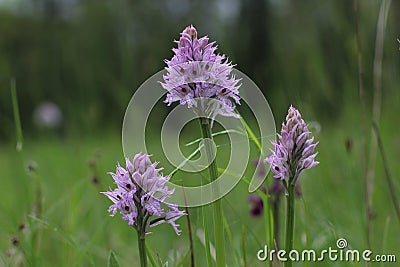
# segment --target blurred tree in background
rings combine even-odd
[[[348,105],[358,105],[358,75],[354,28],[354,14],[352,1],[344,0],[317,1],[269,0],[167,0],[140,1],[126,0],[105,1],[83,0],[0,0],[0,125],[0,140],[9,140],[14,136],[9,84],[12,79],[16,80],[23,127],[26,134],[35,135],[38,130],[32,119],[33,110],[44,101],[51,101],[58,105],[63,114],[64,120],[61,132],[68,134],[91,133],[121,126],[124,111],[135,89],[150,76],[164,67],[163,59],[171,57],[172,40],[179,38],[179,33],[188,23],[197,26],[200,35],[209,35],[211,39],[218,41],[220,51],[228,55],[240,70],[252,78],[265,93],[275,114],[283,115],[291,103],[313,112],[318,120],[334,120],[341,116],[342,107]],[[389,15],[385,40],[384,67],[384,94],[399,100],[399,57],[391,56],[398,48],[400,1],[393,1]],[[369,103],[371,101],[372,83],[372,71],[377,19],[379,11],[380,1],[360,1],[360,36],[364,60],[365,84]]]

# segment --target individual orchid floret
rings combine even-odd
[[[302,118],[298,110],[291,106],[289,109],[286,119],[286,123],[282,124],[281,134],[278,137],[278,142],[272,142],[274,149],[271,154],[266,158],[266,162],[270,164],[274,178],[286,181],[294,184],[297,180],[299,176],[304,170],[313,168],[320,163],[314,160],[318,153],[319,152],[313,153],[318,143],[314,143],[314,136],[313,138],[306,124]]]
[[[163,77],[164,81],[160,83],[168,92],[165,102],[169,105],[178,101],[182,105],[187,104],[188,107],[193,109],[201,115],[206,115],[214,117],[219,114],[226,116],[240,117],[235,111],[235,104],[240,104],[238,79],[231,74],[233,66],[228,60],[225,55],[215,54],[217,47],[214,42],[209,42],[209,38],[206,36],[198,38],[196,29],[192,26],[187,26],[181,34],[179,41],[175,41],[178,47],[172,49],[174,55],[171,60],[165,60],[167,65],[166,69],[166,73]],[[203,103],[198,102],[207,99],[213,99],[214,101]]]
[[[125,169],[118,164],[115,173],[110,173],[117,187],[113,190],[102,192],[105,195],[113,202],[108,211],[114,216],[119,211],[122,220],[128,221],[128,225],[132,226],[139,232],[144,234],[148,233],[148,228],[163,223],[170,223],[178,235],[182,232],[178,229],[179,225],[174,222],[185,214],[182,210],[181,212],[176,205],[164,202],[168,198],[172,196],[174,190],[169,190],[165,184],[169,181],[169,177],[165,177],[160,173],[163,168],[157,168],[158,163],[152,163],[150,160],[150,155],[140,153],[135,155],[132,161],[126,157]]]

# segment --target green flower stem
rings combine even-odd
[[[268,245],[269,248],[273,249],[275,248],[274,235],[274,218],[269,199],[271,197],[270,196],[266,194],[260,189],[259,188],[258,192],[262,199],[264,207],[264,221],[266,236],[266,241]],[[273,265],[273,261],[269,261],[269,265],[272,267]],[[267,192],[268,194],[268,190],[267,188]]]
[[[205,250],[207,262],[207,266],[210,267],[212,266],[212,258],[210,248],[209,230],[208,226],[206,209],[203,205],[202,207],[203,226],[204,230],[205,246]]]
[[[138,245],[140,261],[140,266],[143,267],[147,267],[147,258],[145,240],[145,228],[146,222],[148,218],[143,218],[143,216],[144,215],[140,214],[139,215],[137,218],[137,223],[138,227],[137,229],[138,241]]]
[[[287,255],[293,248],[293,241],[294,221],[294,200],[295,196],[294,193],[295,185],[290,182],[289,182],[287,186],[288,193],[287,198],[287,206],[286,227],[286,251]],[[292,266],[292,262],[288,257],[288,260],[285,265],[286,267],[290,267]]]
[[[213,204],[213,212],[214,232],[215,238],[216,260],[216,267],[226,267],[225,249],[224,238],[223,213],[221,199],[217,199]],[[201,122],[201,126],[203,138],[208,138],[212,140],[212,132],[210,126],[210,119],[206,118],[200,118]],[[215,181],[218,177],[218,170],[215,158],[209,166],[208,170],[211,182]],[[212,143],[206,141],[206,150],[207,156],[210,160],[213,155],[212,151],[213,151]],[[213,195],[219,195],[220,190],[218,184],[212,187]]]
[[[140,260],[141,267],[147,267],[147,258],[145,242],[145,237],[139,234],[139,231],[138,234],[138,246],[139,250]]]

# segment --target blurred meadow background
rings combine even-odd
[[[400,262],[400,224],[389,189],[398,197],[400,190],[400,132],[399,125],[400,103],[400,59],[399,42],[400,0],[384,1],[372,0],[352,1],[236,0],[101,1],[81,0],[0,0],[0,174],[1,180],[0,209],[0,266],[107,266],[108,251],[113,250],[121,266],[139,266],[135,231],[120,219],[109,217],[107,211],[110,201],[98,193],[113,185],[107,171],[114,171],[117,161],[123,162],[121,131],[124,112],[136,88],[152,75],[165,67],[163,60],[172,57],[173,42],[187,25],[194,24],[200,36],[207,35],[218,44],[219,52],[228,55],[237,68],[255,81],[268,100],[279,130],[291,103],[298,108],[318,140],[319,166],[305,173],[301,178],[302,197],[296,201],[295,248],[319,250],[336,247],[336,240],[341,237],[346,239],[352,249],[370,249],[377,254],[395,254]],[[246,183],[242,182],[223,200],[226,221],[228,266],[267,266],[257,260],[256,253],[267,243],[263,217],[251,217]],[[147,243],[154,256],[173,266],[190,266],[187,219],[181,218],[182,235],[177,237],[170,226],[162,225],[153,229]],[[149,151],[165,170],[165,175],[175,168],[164,158],[159,142],[159,125],[171,109],[160,103],[149,127]],[[190,208],[196,266],[206,266],[203,242],[195,233],[201,233],[203,220],[199,208]],[[200,128],[185,127],[181,137],[183,151],[189,155],[193,150],[183,144],[200,137]],[[21,144],[14,117],[12,99],[12,88],[16,89],[23,139]],[[365,266],[365,263],[325,262],[302,264],[305,266]],[[225,162],[229,146],[225,137],[219,137],[219,162]],[[386,158],[383,162],[372,126],[373,121],[377,124]],[[244,105],[238,109],[251,127],[258,125]],[[283,198],[278,210],[280,224],[283,228],[285,207]],[[174,176],[179,180],[191,179],[192,173],[177,172]],[[251,177],[255,169],[251,159],[242,159],[249,162],[246,174]],[[372,263],[373,266],[398,266],[398,263]],[[385,163],[393,184],[388,186]],[[252,149],[252,157],[257,158],[258,154],[255,145]],[[283,244],[283,236],[280,232],[278,239]],[[267,184],[271,184],[272,178],[268,175]]]

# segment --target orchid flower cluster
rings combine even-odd
[[[286,123],[282,123],[281,135],[278,135],[279,141],[277,142],[273,142],[274,148],[271,155],[266,158],[266,162],[270,164],[274,178],[294,184],[300,175],[304,170],[313,168],[320,163],[314,160],[318,152],[314,153],[314,151],[318,143],[314,143],[314,137],[310,136],[310,132],[299,111],[292,106],[290,106],[286,119]]]
[[[313,143],[314,139],[309,131],[307,126],[298,110],[290,106],[286,119],[286,123],[282,123],[282,127],[280,135],[278,135],[278,142],[272,142],[274,149],[271,155],[266,158],[266,162],[270,164],[272,172],[276,181],[282,182],[285,187],[287,193],[286,224],[286,239],[285,246],[286,251],[291,251],[293,247],[294,221],[294,217],[295,213],[294,209],[296,192],[296,181],[304,170],[311,169],[320,163],[314,160],[318,153],[314,151],[318,143]],[[292,261],[290,260],[284,263],[286,267],[292,267]]]
[[[236,106],[232,103],[240,104],[238,79],[231,74],[233,66],[228,60],[225,55],[215,54],[217,47],[214,42],[209,42],[209,38],[206,36],[198,38],[196,29],[192,26],[188,26],[181,34],[179,41],[175,41],[179,47],[173,49],[174,55],[171,60],[165,60],[167,65],[166,69],[166,73],[163,77],[164,81],[160,83],[168,92],[165,102],[169,105],[177,101],[182,105],[187,104],[188,108],[194,108],[196,112],[202,115],[208,115],[214,117],[219,114],[224,116],[239,117],[234,111]],[[203,102],[199,103],[199,99],[206,100],[210,100],[214,99],[218,101],[207,102],[205,106]]]
[[[216,115],[239,118],[239,114],[235,111],[236,105],[240,104],[239,87],[239,81],[232,72],[233,66],[226,56],[216,53],[217,47],[214,42],[210,42],[207,36],[198,38],[196,29],[192,26],[187,26],[180,35],[180,39],[176,41],[177,47],[172,49],[174,54],[171,60],[165,60],[166,66],[161,85],[167,92],[167,96],[164,102],[170,105],[175,102],[193,109],[200,117],[201,127],[203,138],[212,138],[212,123]],[[114,203],[108,209],[112,217],[119,213],[122,220],[127,221],[129,226],[133,227],[138,232],[138,244],[141,266],[147,267],[147,258],[145,242],[145,235],[149,233],[149,228],[164,223],[170,224],[178,236],[181,232],[176,221],[187,213],[178,209],[177,205],[165,202],[168,198],[172,197],[174,190],[169,190],[167,183],[171,177],[165,177],[161,172],[163,168],[157,168],[158,162],[152,163],[148,154],[139,153],[134,156],[132,160],[126,157],[125,168],[118,163],[115,173],[110,173],[117,187],[103,193]],[[304,170],[312,168],[319,164],[315,159],[317,153],[313,153],[317,146],[298,110],[291,106],[280,134],[277,142],[273,142],[274,148],[271,155],[266,158],[266,162],[270,164],[273,175],[276,180],[268,192],[265,186],[261,190],[266,194],[275,195],[278,200],[286,190],[288,198],[286,237],[287,251],[291,251],[293,243],[294,215],[294,197],[301,194],[296,184],[297,179]],[[218,199],[213,204],[214,236],[215,240],[216,266],[226,266],[222,200]],[[259,196],[250,196],[248,200],[254,205],[252,212],[254,216],[260,215],[265,205]],[[218,179],[218,169],[215,158],[208,167],[210,182]],[[206,252],[210,265],[211,259],[211,251],[206,246]],[[206,146],[209,155],[212,147]],[[212,189],[218,191],[217,187]]]
[[[115,173],[110,173],[117,187],[116,189],[105,192],[101,192],[105,195],[114,203],[109,207],[109,211],[113,217],[118,211],[122,215],[121,219],[128,221],[128,225],[134,227],[140,234],[144,234],[148,233],[148,228],[164,223],[170,223],[178,236],[181,231],[175,221],[186,213],[180,211],[176,205],[164,202],[168,198],[172,195],[174,190],[169,190],[165,184],[169,181],[169,177],[165,177],[160,174],[161,168],[157,168],[158,162],[151,163],[150,159],[150,155],[140,153],[135,155],[132,161],[126,157],[126,168],[121,167],[120,164],[117,165]],[[163,209],[164,205],[168,209]],[[152,217],[158,217],[152,220]]]

